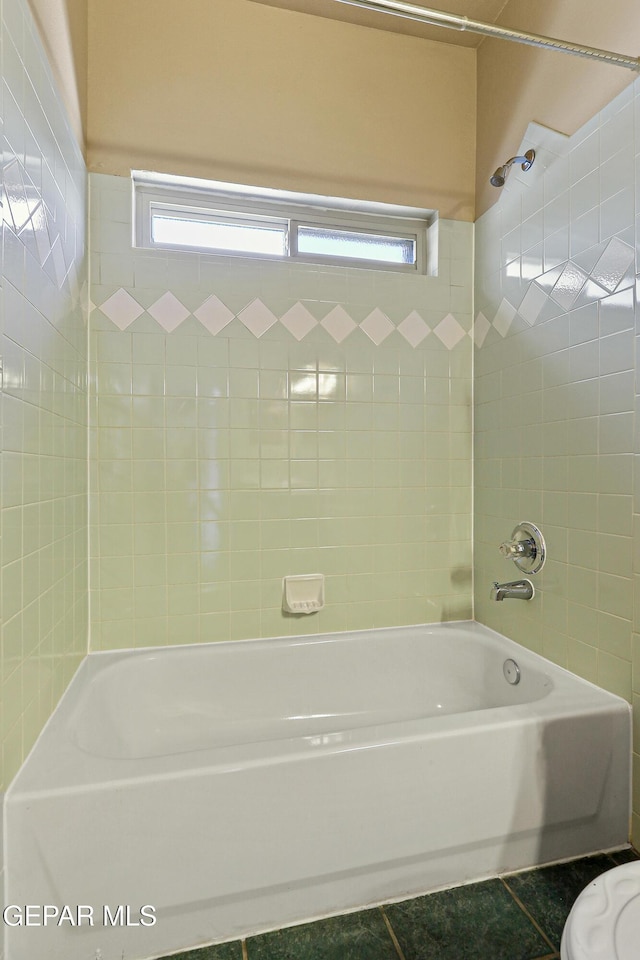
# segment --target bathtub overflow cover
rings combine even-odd
[[[504,676],[508,683],[515,685],[519,683],[521,678],[520,668],[514,659],[509,658],[504,661],[503,668]]]

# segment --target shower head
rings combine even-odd
[[[507,163],[497,169],[491,177],[490,180],[491,185],[495,187],[500,187],[504,186],[508,173],[509,167]]]
[[[511,167],[514,163],[520,163],[523,171],[529,170],[533,163],[535,158],[535,150],[529,150],[522,156],[516,156],[510,159],[503,165],[496,169],[490,180],[491,185],[495,187],[502,187],[505,183]]]

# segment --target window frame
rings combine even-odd
[[[238,257],[288,263],[299,263],[360,268],[422,276],[429,272],[427,234],[437,219],[434,211],[293,193],[229,184],[218,184],[133,171],[134,216],[134,246],[143,249],[188,252],[218,257]],[[178,218],[180,214],[199,220],[218,218],[222,222],[284,227],[286,236],[283,254],[237,251],[220,248],[154,241],[152,231],[152,217],[163,212]],[[300,227],[342,230],[415,241],[416,260],[413,264],[397,263],[374,259],[302,253],[298,251],[297,232]]]

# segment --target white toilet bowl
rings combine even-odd
[[[634,861],[614,868],[601,875],[582,891],[572,908],[563,931],[561,946],[561,960],[640,960],[640,861]]]

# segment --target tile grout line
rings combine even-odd
[[[384,907],[380,906],[379,909],[389,933],[400,960],[406,960],[390,921],[385,912]]]
[[[518,897],[510,888],[503,876],[499,878],[517,905],[527,917],[548,944],[553,952],[553,956],[559,956],[555,946],[547,935]]]

